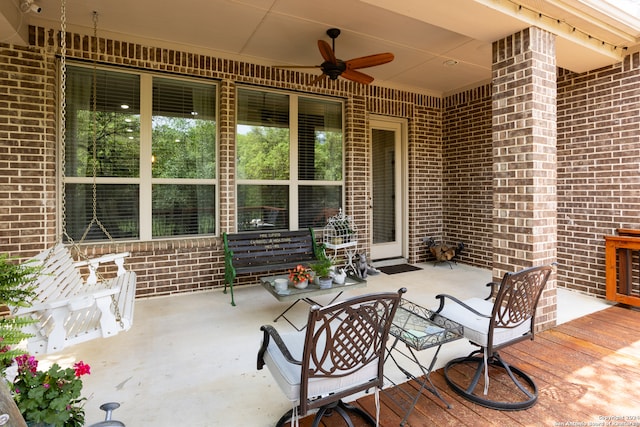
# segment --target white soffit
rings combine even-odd
[[[637,45],[638,40],[621,25],[614,25],[618,22],[613,16],[593,10],[580,2],[596,3],[596,0],[453,0],[446,2],[430,2],[426,3],[422,0],[405,0],[398,2],[391,0],[362,0],[362,1],[439,26],[449,29],[479,40],[493,42],[530,26],[542,28],[557,35],[557,65],[575,72],[582,72],[623,61],[628,47]],[[640,0],[618,0],[622,1],[640,1]]]
[[[27,45],[28,37],[28,24],[23,14],[13,0],[0,0],[0,43],[6,43],[10,44],[14,43]]]

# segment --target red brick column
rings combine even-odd
[[[493,170],[493,275],[498,281],[505,272],[555,262],[557,245],[556,144],[556,96],[557,90],[554,34],[532,27],[493,43],[493,92],[492,96]],[[537,316],[537,329],[546,329],[556,324],[556,284],[554,275],[540,301]]]

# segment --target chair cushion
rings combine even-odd
[[[447,300],[442,311],[439,313],[443,316],[460,324],[464,327],[464,336],[470,341],[483,347],[487,347],[488,341],[489,319],[483,318],[468,310],[464,307],[451,300]],[[493,345],[498,346],[511,340],[520,337],[530,331],[531,322],[526,322],[514,328],[494,328],[494,334]],[[473,298],[463,301],[463,302],[481,313],[490,317],[493,309],[493,302],[479,298]]]
[[[291,401],[297,401],[300,397],[301,366],[289,363],[284,357],[275,342],[271,339],[264,357],[264,361],[273,376],[287,398]],[[377,377],[377,363],[374,361],[352,374],[341,377],[313,378],[309,380],[308,397],[312,398],[343,390],[355,384],[361,384]],[[293,357],[297,360],[301,360],[303,352],[305,332],[289,333],[281,334],[282,339]]]

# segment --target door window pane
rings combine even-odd
[[[394,131],[375,129],[372,131],[373,187],[374,200],[373,203],[373,244],[379,244],[393,242],[397,239],[395,233],[396,227],[395,204],[396,193],[395,170],[396,161],[395,156],[395,135]]]

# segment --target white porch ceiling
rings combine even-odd
[[[336,55],[343,60],[383,52],[394,52],[395,60],[388,64],[361,70],[375,77],[374,84],[438,95],[446,95],[487,82],[491,79],[491,42],[534,24],[557,34],[557,64],[578,73],[621,61],[626,53],[638,50],[640,42],[640,0],[342,0],[183,0],[168,2],[145,0],[66,0],[68,30],[93,34],[92,11],[98,12],[98,35],[269,65],[319,65],[322,61],[316,43],[319,38],[330,42],[325,31],[333,26],[343,31],[336,41]],[[0,4],[0,42],[25,44],[27,25],[44,24],[59,27],[61,0],[35,0],[42,8],[41,14],[20,12],[20,0],[2,0]],[[457,61],[455,66],[444,65],[447,60]],[[313,73],[317,70],[301,70]]]

